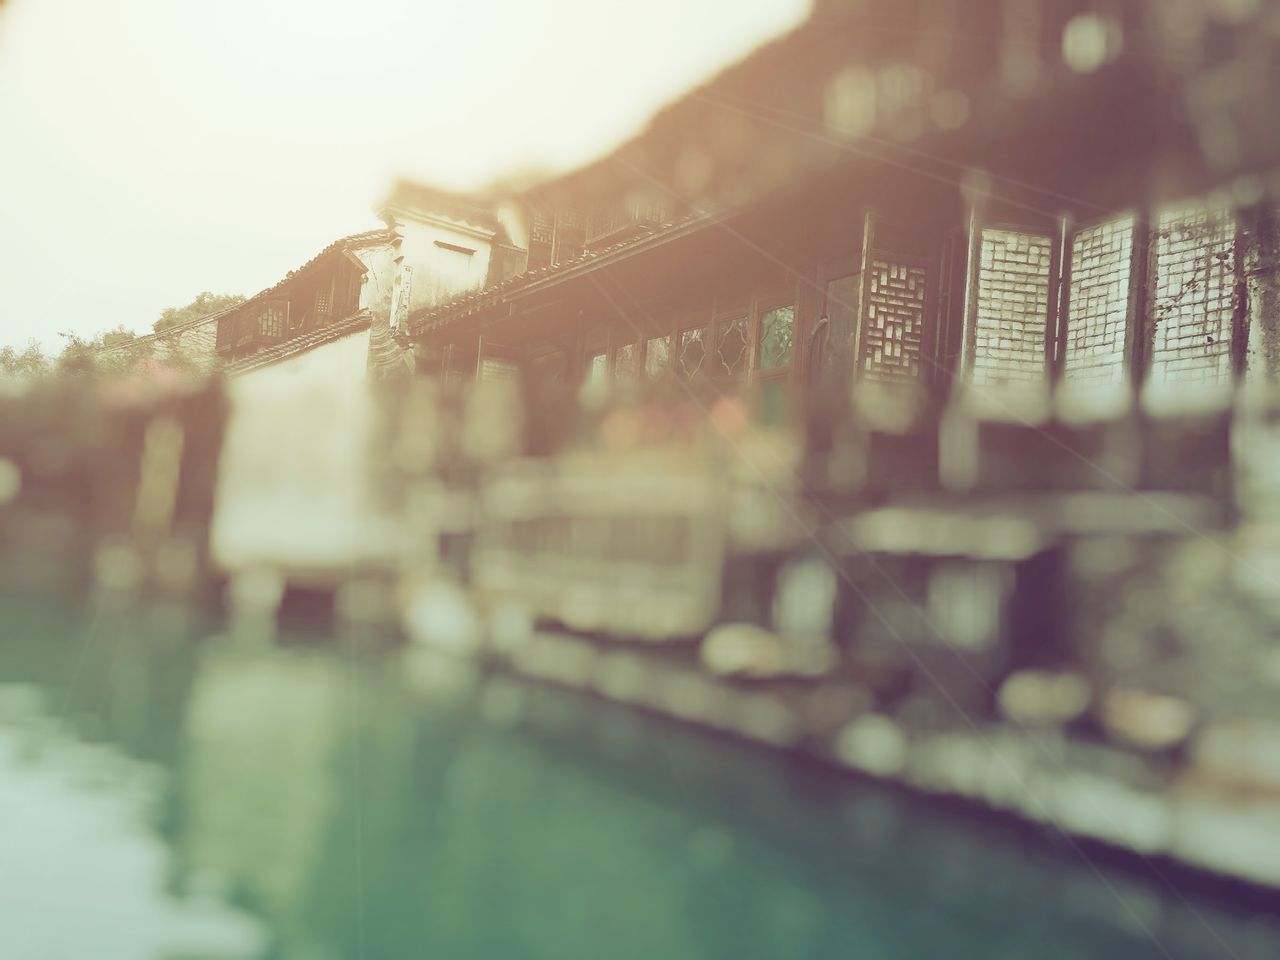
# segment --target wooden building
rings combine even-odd
[[[639,136],[595,164],[507,199],[525,218],[526,271],[411,314],[393,332],[416,353],[418,370],[454,376],[522,368],[534,378],[673,376],[747,385],[762,396],[814,380],[817,363],[835,360],[864,379],[913,382],[946,393],[959,381],[980,389],[1029,383],[1232,385],[1248,368],[1277,375],[1273,183],[1265,176],[1280,150],[1260,86],[1275,69],[1273,34],[1259,28],[1270,9],[1118,0],[818,2],[809,21],[668,107]]]

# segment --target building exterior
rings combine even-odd
[[[385,315],[390,308],[393,236],[389,230],[379,229],[342,238],[326,247],[309,262],[219,318],[215,351],[231,373],[236,369],[236,364],[288,343],[299,343],[317,332],[345,322],[362,311]]]
[[[524,252],[511,246],[498,216],[464,198],[399,183],[378,211],[386,227],[339,239],[278,283],[217,318],[216,349],[226,376],[231,412],[219,483],[219,503],[213,534],[214,553],[223,568],[233,572],[261,568],[280,572],[288,583],[329,584],[352,570],[388,571],[398,552],[397,525],[374,493],[370,460],[381,435],[376,385],[409,369],[410,359],[389,334],[393,318],[501,277],[523,261]]]
[[[813,382],[819,357],[877,381],[909,381],[944,393],[961,383],[976,392],[1023,385],[1230,386],[1250,366],[1273,377],[1277,321],[1262,309],[1269,287],[1246,279],[1274,275],[1275,205],[1257,174],[1280,153],[1265,133],[1265,108],[1244,76],[1270,69],[1270,50],[1249,28],[1249,15],[1177,14],[1159,3],[1071,0],[977,5],[940,0],[901,5],[819,2],[810,21],[669,107],[636,139],[583,170],[510,198],[528,252],[526,270],[431,307],[412,308],[395,333],[414,347],[422,369],[464,375],[518,365],[538,378],[579,380],[597,373],[711,379],[767,391]]]

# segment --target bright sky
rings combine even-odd
[[[371,209],[398,174],[461,190],[528,168],[555,170],[575,166],[621,142],[665,102],[805,17],[808,0],[406,0],[123,0],[10,0],[0,11],[0,218],[7,248],[0,262],[0,344],[37,340],[57,350],[59,329],[91,334],[120,324],[145,333],[164,307],[186,304],[201,290],[251,294],[274,282],[341,235],[378,226]]]

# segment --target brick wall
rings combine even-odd
[[[1051,237],[994,229],[983,229],[981,241],[981,257],[978,278],[978,306],[974,328],[974,353],[971,371],[972,382],[978,385],[1037,381],[1045,378],[1045,338],[1052,246]]]
[[[1228,210],[1200,206],[1166,210],[1159,215],[1154,238],[1155,299],[1152,306],[1155,326],[1150,369],[1150,378],[1157,382],[1220,383],[1231,378],[1231,335],[1234,293],[1234,262],[1235,220]]]
[[[1129,217],[1109,221],[1075,232],[1072,246],[1070,294],[1063,371],[1064,379],[1102,383],[1117,383],[1123,379],[1125,337],[1128,303],[1129,269],[1132,248],[1134,220]]]

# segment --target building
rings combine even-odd
[[[376,384],[409,368],[405,351],[389,336],[392,318],[502,277],[524,262],[524,252],[511,246],[499,217],[468,199],[399,183],[377,211],[387,226],[337,240],[281,281],[218,317],[216,347],[228,384],[231,413],[223,458],[213,541],[216,558],[230,572],[262,568],[280,573],[287,583],[329,585],[351,571],[389,571],[399,553],[398,526],[375,494],[369,463],[381,435]]]
[[[453,375],[520,366],[537,378],[578,380],[599,373],[707,378],[767,392],[812,381],[817,358],[837,358],[863,379],[916,382],[946,393],[958,379],[977,391],[1022,384],[1231,385],[1249,367],[1275,376],[1274,258],[1275,207],[1261,174],[1280,154],[1255,82],[1275,68],[1270,44],[1251,24],[1262,10],[1215,13],[1157,3],[1074,0],[973,4],[949,0],[893,4],[818,2],[809,21],[665,109],[637,138],[582,170],[509,198],[528,250],[526,270],[396,320],[395,335],[414,348],[422,369]]]

